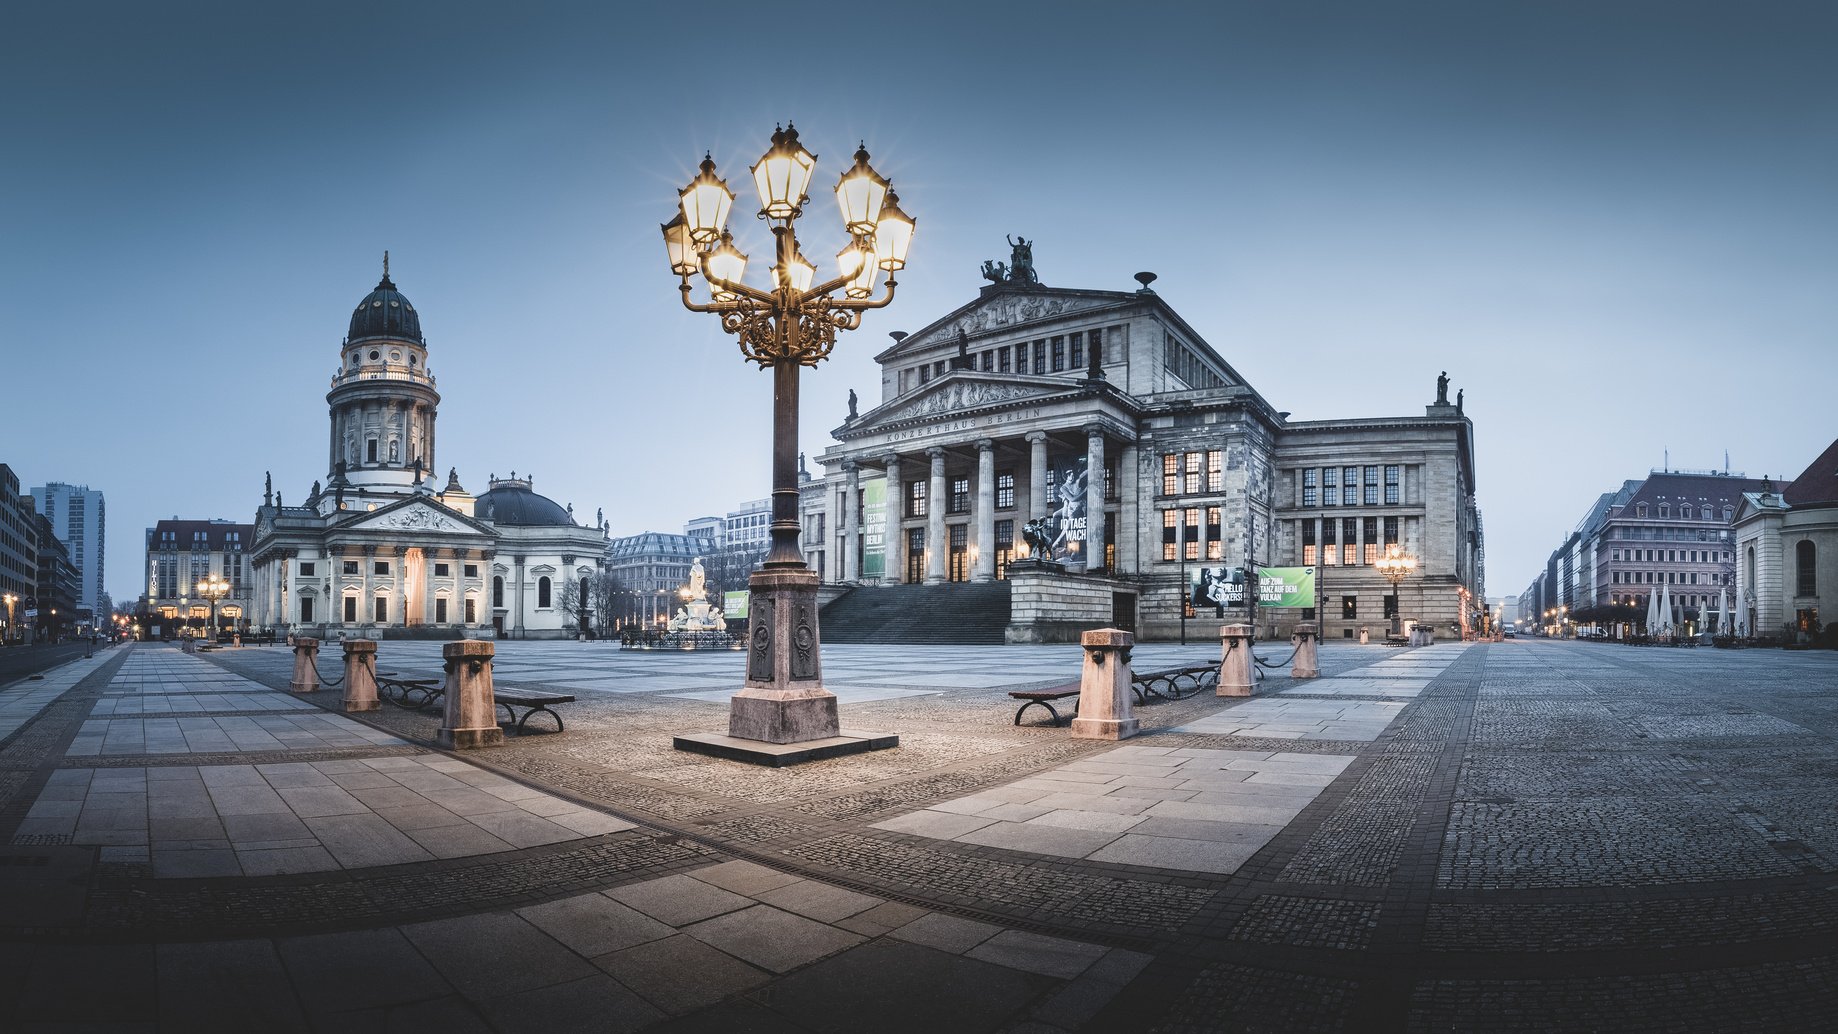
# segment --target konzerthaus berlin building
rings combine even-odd
[[[435,476],[438,393],[416,310],[389,279],[386,263],[383,279],[354,309],[326,399],[330,412],[326,482],[315,481],[301,503],[286,506],[280,493],[266,491],[256,516],[251,557],[254,624],[325,636],[458,638],[462,637],[557,638],[587,626],[587,583],[599,569],[606,543],[604,520],[584,528],[568,508],[534,492],[530,477],[491,478],[486,492],[475,497],[464,489],[455,471]]]
[[[1073,628],[1049,628],[1055,607],[1086,628],[1109,621],[1161,640],[1176,635],[1197,567],[1318,566],[1318,611],[1259,609],[1258,634],[1285,636],[1297,620],[1321,620],[1328,638],[1386,629],[1390,586],[1373,565],[1394,544],[1419,563],[1398,591],[1402,618],[1433,624],[1441,636],[1476,619],[1483,606],[1483,535],[1476,501],[1472,424],[1439,377],[1436,398],[1418,414],[1296,422],[1270,404],[1139,275],[1139,291],[1051,288],[1034,281],[1030,264],[1021,276],[997,271],[978,297],[881,352],[881,404],[849,416],[819,460],[825,472],[804,490],[805,552],[826,581],[840,586],[994,581],[1009,577],[1009,563],[1028,554],[1023,531],[1029,520],[1042,517],[1066,574],[1046,582],[1018,567],[1013,590],[1016,625],[1036,621],[1043,634],[1010,634],[1011,640],[1066,638]],[[1244,610],[1233,606],[1196,612],[1200,621],[1244,619]]]

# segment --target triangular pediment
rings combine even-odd
[[[1032,377],[963,371],[952,371],[917,390],[874,409],[834,433],[839,438],[855,437],[914,421],[975,412],[1078,394],[1081,390],[1078,385],[1061,378]]]
[[[960,332],[974,343],[978,337],[1024,327],[1030,324],[1057,320],[1080,313],[1140,303],[1144,297],[1132,293],[1033,287],[985,291],[982,295],[905,338],[874,358],[883,365],[907,355],[933,350],[957,342]]]
[[[383,532],[391,534],[475,535],[495,537],[492,531],[458,512],[426,498],[416,497],[398,502],[340,524],[337,530],[341,532]]]

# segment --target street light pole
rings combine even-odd
[[[1415,558],[1402,553],[1397,545],[1386,546],[1386,553],[1375,565],[1381,574],[1391,584],[1393,609],[1390,636],[1396,637],[1401,635],[1401,604],[1399,596],[1399,588],[1402,582],[1414,569],[1416,565]]]
[[[794,224],[802,216],[817,157],[802,146],[794,125],[774,131],[768,151],[751,170],[775,243],[771,288],[764,291],[741,282],[747,261],[724,226],[736,196],[716,174],[712,157],[704,157],[697,175],[680,194],[678,216],[662,227],[670,269],[680,277],[681,301],[688,311],[717,314],[724,331],[736,336],[743,358],[773,373],[772,519],[767,560],[750,578],[750,638],[745,685],[731,700],[728,738],[785,745],[840,737],[836,697],[822,687],[817,602],[818,576],[804,562],[799,543],[797,449],[800,368],[817,365],[832,352],[838,333],[858,328],[864,312],[891,303],[916,224],[900,208],[891,184],[872,169],[864,146],[835,188],[848,240],[837,258],[839,276],[814,286],[815,266],[801,254]],[[710,744],[692,737],[678,737],[678,748],[711,752]],[[691,294],[698,276],[709,290],[709,302],[695,302]],[[893,744],[858,742],[843,751]],[[884,294],[873,297],[884,272]]]

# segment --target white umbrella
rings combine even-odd
[[[1733,627],[1728,588],[1726,586],[1720,594],[1719,607],[1718,634],[1726,636],[1730,635]]]
[[[1648,635],[1655,635],[1658,631],[1658,589],[1656,588],[1648,595],[1645,618],[1645,628]]]
[[[1659,582],[1657,615],[1659,631],[1663,634],[1670,629],[1672,622],[1672,600],[1666,583]]]

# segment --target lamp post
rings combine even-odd
[[[15,593],[7,592],[3,597],[7,610],[7,621],[4,634],[0,636],[0,645],[5,645],[6,641],[11,639],[14,634],[15,619],[14,614],[16,604],[19,598]]]
[[[195,587],[198,594],[210,602],[209,636],[210,642],[215,642],[217,635],[216,608],[218,602],[230,593],[231,586],[229,582],[216,575],[212,575],[198,581]]]
[[[770,288],[762,290],[741,282],[747,261],[724,226],[736,196],[716,174],[713,159],[705,156],[694,179],[680,194],[678,215],[662,227],[670,269],[680,277],[681,300],[689,311],[716,314],[724,331],[736,336],[743,358],[773,372],[772,521],[768,559],[749,579],[751,631],[745,685],[730,703],[729,737],[786,745],[838,737],[840,729],[835,696],[822,688],[816,594],[819,578],[804,562],[799,544],[797,456],[800,367],[816,365],[830,354],[839,332],[858,328],[864,311],[889,305],[896,289],[895,274],[904,267],[915,224],[900,208],[890,183],[872,169],[864,146],[834,188],[848,239],[837,256],[838,276],[813,286],[816,268],[801,252],[794,224],[802,215],[817,157],[800,144],[795,126],[774,131],[768,151],[751,170],[776,247]],[[709,302],[695,302],[691,294],[698,276],[709,290]],[[707,751],[689,738],[678,737],[678,748]],[[872,297],[884,271],[885,292]]]
[[[1399,597],[1399,585],[1417,566],[1416,558],[1403,554],[1397,545],[1386,546],[1385,554],[1374,565],[1392,587],[1392,619],[1390,635],[1394,637],[1401,635],[1401,607]]]

